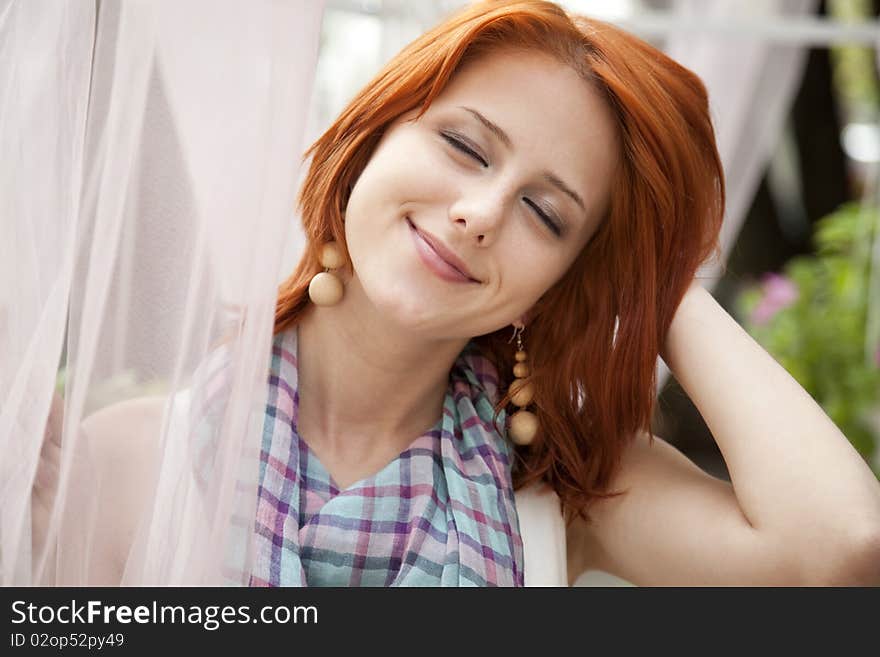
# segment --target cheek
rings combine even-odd
[[[439,147],[413,128],[406,128],[386,137],[375,150],[354,186],[352,197],[362,196],[367,200],[380,197],[404,197],[411,194],[426,194],[443,188],[443,181],[437,179],[445,176],[446,164],[442,161],[443,152]]]
[[[536,248],[530,249],[521,247],[515,250],[517,257],[505,259],[504,268],[504,280],[508,286],[513,285],[525,296],[539,297],[563,275],[567,266],[566,260],[555,249],[545,248]],[[528,266],[522,265],[528,262]]]
[[[529,251],[524,252],[520,247],[517,258],[506,258],[501,273],[501,286],[499,297],[512,311],[513,317],[521,314],[530,308],[555,284],[563,277],[569,266],[565,258],[549,250]],[[530,263],[526,268],[521,263]]]
[[[511,232],[503,245],[499,244],[499,252],[504,254],[498,274],[497,288],[488,295],[489,301],[484,309],[489,325],[484,332],[500,329],[530,311],[546,293],[563,278],[575,262],[579,251],[546,242],[530,234],[526,227]]]
[[[380,144],[354,184],[346,209],[346,238],[355,266],[358,259],[365,260],[371,247],[386,250],[393,248],[411,249],[406,231],[401,231],[403,216],[417,206],[422,212],[440,215],[448,205],[449,190],[454,186],[447,169],[443,168],[436,149],[432,150],[422,137],[404,131],[389,137]]]

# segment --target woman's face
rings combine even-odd
[[[562,277],[597,228],[608,201],[611,179],[619,156],[614,119],[599,94],[572,69],[543,54],[505,51],[477,59],[459,71],[421,119],[414,121],[415,111],[403,116],[389,127],[354,185],[346,211],[346,240],[355,275],[350,282],[385,318],[427,337],[466,339],[498,330],[522,317],[548,289]]]

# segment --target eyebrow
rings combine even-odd
[[[503,129],[476,110],[472,108],[464,106],[458,107],[468,112],[488,129],[510,150],[514,149],[511,139]],[[586,209],[585,204],[581,197],[555,174],[546,170],[541,174],[544,180],[556,187],[576,202],[582,210],[586,213]]]

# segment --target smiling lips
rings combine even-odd
[[[470,274],[465,265],[442,241],[429,233],[419,230],[409,218],[406,218],[418,253],[425,266],[439,277],[450,282],[469,283],[481,283]]]

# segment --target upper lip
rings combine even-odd
[[[463,261],[441,240],[430,233],[419,228],[408,218],[410,224],[441,258],[465,276],[476,282],[481,282],[469,270]]]

